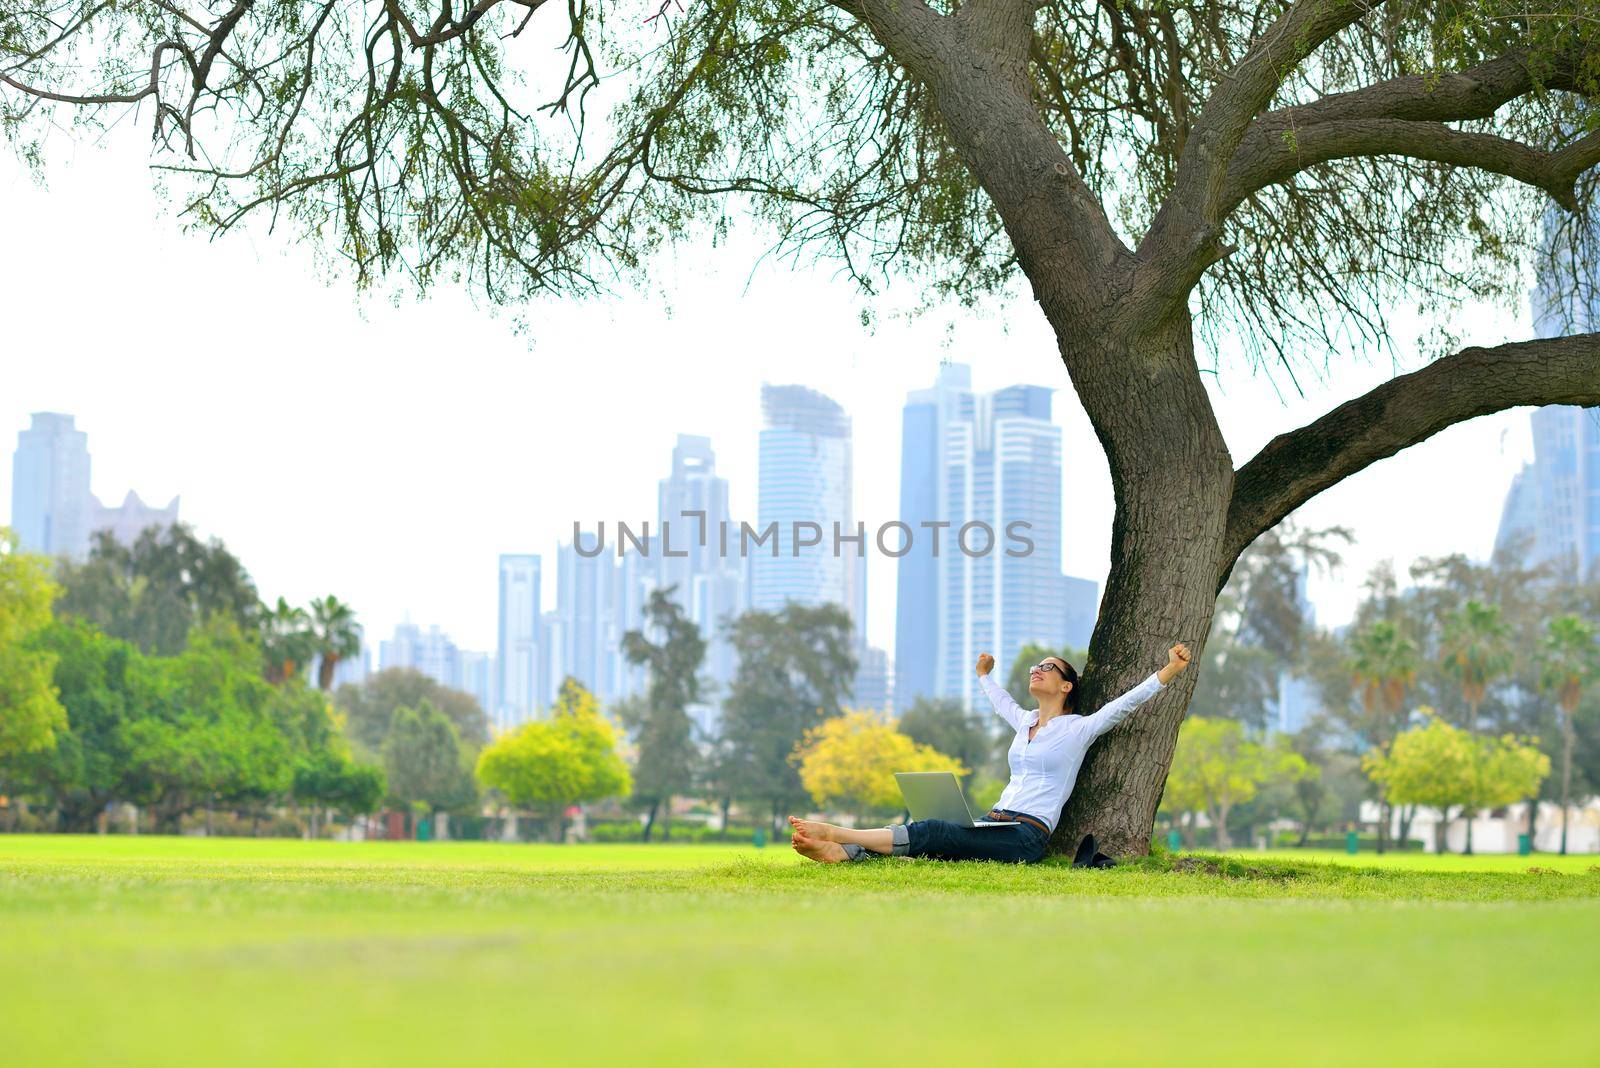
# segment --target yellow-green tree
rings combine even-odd
[[[476,773],[485,786],[498,792],[511,806],[555,816],[559,831],[564,828],[564,810],[569,805],[627,794],[632,787],[628,770],[617,750],[618,732],[601,714],[593,694],[571,677],[565,680],[549,720],[532,721],[494,740],[480,755]]]
[[[1161,808],[1173,813],[1204,812],[1217,831],[1217,848],[1226,849],[1232,847],[1226,824],[1230,811],[1236,806],[1254,799],[1261,787],[1272,781],[1293,783],[1316,773],[1300,754],[1288,749],[1264,744],[1246,738],[1239,721],[1189,715],[1182,726]]]
[[[1444,852],[1447,824],[1458,815],[1508,804],[1534,793],[1551,768],[1549,758],[1533,746],[1509,735],[1501,738],[1481,738],[1428,713],[1426,723],[1397,735],[1387,750],[1373,749],[1363,759],[1363,768],[1394,802],[1429,806],[1439,812],[1440,820],[1436,830],[1436,850]],[[1465,851],[1472,851],[1469,835]]]
[[[840,809],[860,815],[899,809],[903,801],[893,773],[916,771],[950,771],[961,777],[969,771],[959,760],[917,743],[897,729],[897,721],[887,721],[869,712],[848,710],[807,731],[791,758],[798,768],[801,783],[816,804],[825,809]]]
[[[56,656],[27,642],[28,638],[51,622],[51,605],[60,591],[50,577],[50,561],[42,556],[21,552],[14,533],[0,526],[0,758],[45,750],[54,745],[56,731],[66,728],[66,716],[53,681]]]

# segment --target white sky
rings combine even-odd
[[[355,605],[375,646],[402,617],[443,626],[463,648],[494,649],[497,554],[530,550],[546,556],[545,602],[554,606],[549,556],[577,520],[651,520],[678,432],[710,435],[738,517],[754,519],[761,382],[801,382],[833,396],[854,416],[856,514],[871,527],[897,517],[901,407],[907,391],[931,384],[941,358],[970,363],[980,391],[1024,381],[1056,386],[1055,419],[1064,429],[1065,570],[1103,582],[1109,550],[1112,494],[1101,448],[1069,388],[1044,319],[1030,300],[915,319],[882,314],[873,333],[860,326],[861,299],[826,266],[795,270],[769,261],[750,273],[760,246],[735,250],[694,243],[657,271],[652,292],[596,302],[548,299],[527,311],[532,337],[518,335],[509,316],[443,290],[425,302],[358,297],[347,280],[318,277],[308,251],[268,236],[188,237],[150,191],[144,128],[119,131],[100,146],[55,140],[47,190],[0,151],[6,256],[0,256],[0,440],[7,458],[31,411],[67,411],[89,435],[94,491],[109,505],[133,488],[154,505],[181,493],[181,516],[240,555],[267,599],[335,594]],[[1322,624],[1347,620],[1368,567],[1388,556],[1402,569],[1418,555],[1490,552],[1507,484],[1531,449],[1527,408],[1460,425],[1325,492],[1297,516],[1308,525],[1349,524],[1358,536],[1343,577],[1310,588]],[[1272,385],[1236,362],[1211,387],[1236,464],[1269,440],[1392,376],[1394,368],[1337,358],[1328,382],[1302,381],[1309,399],[1280,399]],[[869,637],[893,649],[895,567],[878,556],[870,560]],[[1466,342],[1488,344],[1531,335],[1525,310],[1513,323],[1483,313],[1466,321]],[[0,462],[0,507],[9,512],[11,464]],[[880,309],[909,304],[911,293],[890,294]]]

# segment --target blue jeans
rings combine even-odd
[[[968,828],[944,820],[928,819],[890,827],[893,837],[893,854],[951,860],[987,860],[1015,863],[1036,863],[1043,858],[1048,840],[1047,834],[1030,824],[1020,822],[1008,827]],[[879,855],[858,846],[846,845],[845,851],[851,860],[867,859]],[[1004,810],[995,810],[1011,815],[1027,815]]]

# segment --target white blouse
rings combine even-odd
[[[1030,742],[1027,731],[1039,721],[1038,710],[1026,711],[989,675],[980,676],[980,685],[990,700],[995,712],[1017,731],[1007,753],[1011,777],[995,808],[1025,813],[1043,820],[1053,833],[1063,807],[1072,790],[1087,750],[1095,739],[1121,722],[1134,710],[1165,687],[1155,672],[1134,688],[1111,701],[1091,715],[1061,715],[1046,723]]]

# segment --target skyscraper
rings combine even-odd
[[[11,522],[23,549],[32,552],[80,558],[88,551],[92,500],[90,492],[90,460],[85,433],[75,428],[72,415],[43,412],[32,414],[30,428],[19,432],[13,467]]]
[[[709,438],[679,434],[673,451],[671,473],[659,482],[659,531],[664,531],[655,561],[659,587],[673,589],[673,596],[708,644],[702,675],[708,686],[719,692],[732,682],[737,666],[737,656],[722,626],[748,607],[749,590],[738,542],[739,528],[729,515],[727,480],[716,475],[715,458]]]
[[[849,417],[834,400],[799,385],[763,385],[762,406],[766,424],[759,436],[758,532],[773,530],[774,540],[758,548],[751,546],[751,606],[773,612],[792,602],[806,605],[839,604],[850,614],[858,636],[866,632],[865,554],[868,533],[858,530],[854,516],[851,426]],[[835,550],[836,523],[839,545]]]
[[[466,650],[457,650],[457,688],[472,695],[486,713],[491,713],[496,706],[494,691],[495,679],[495,659],[490,653]]]
[[[977,692],[972,667],[979,652],[991,651],[1005,671],[1025,643],[1061,644],[1067,620],[1061,564],[1061,435],[1051,418],[1051,389],[1021,384],[987,394],[972,393],[968,368],[948,364],[932,389],[910,393],[903,418],[901,520],[911,528],[913,548],[899,559],[895,703],[902,710],[923,694],[973,701]]]
[[[618,559],[614,545],[608,544],[596,555],[581,554],[575,544],[557,547],[558,582],[556,618],[560,621],[561,655],[554,683],[571,674],[606,705],[641,688],[641,674],[632,669],[621,652],[624,632],[641,624],[637,609],[630,620],[629,606],[642,602],[641,596],[630,597],[622,583],[639,575],[636,568],[622,566],[638,555]],[[586,551],[595,548],[597,535],[585,535],[581,542]]]
[[[497,707],[494,717],[498,729],[510,729],[532,718],[544,702],[540,696],[542,627],[540,592],[540,557],[535,554],[502,554],[499,559],[499,597],[497,662],[499,678]]]
[[[454,689],[463,689],[460,675],[459,650],[453,641],[436,625],[425,628],[407,621],[396,625],[392,638],[380,642],[379,655],[379,670],[403,668],[417,671],[429,677],[440,685]]]
[[[1586,576],[1600,571],[1600,409],[1545,405],[1531,414],[1535,459],[1515,477],[1504,506],[1495,549],[1505,549],[1519,533],[1527,536],[1534,563],[1552,562]],[[1531,312],[1539,337],[1554,337],[1600,329],[1600,266],[1594,261],[1598,234],[1577,242],[1565,218],[1553,212],[1546,217],[1544,235],[1546,258],[1531,297]]]
[[[131,546],[144,530],[151,527],[165,528],[178,522],[179,498],[175,497],[162,509],[144,503],[136,492],[130,490],[118,507],[107,507],[91,496],[91,531],[107,531],[120,543]]]
[[[1551,563],[1585,577],[1600,571],[1600,408],[1545,406],[1531,413],[1535,458],[1515,476],[1505,501],[1495,550],[1508,549],[1519,537],[1526,537],[1531,564]]]
[[[910,546],[888,542],[890,550],[906,549],[898,560],[894,696],[896,707],[903,711],[919,696],[935,694],[937,651],[939,647],[937,560],[932,553],[932,531],[921,524],[939,521],[946,513],[943,503],[945,455],[943,445],[945,428],[970,408],[971,369],[964,365],[945,364],[932,388],[910,392],[903,412],[899,520],[910,528]]]
[[[986,395],[974,395],[971,418],[945,427],[945,492],[950,541],[937,560],[941,644],[935,683],[938,694],[972,702],[979,696],[972,667],[980,651],[991,651],[1005,671],[1026,643],[1056,644],[1062,631],[1061,582],[1061,434],[1051,420],[1051,391],[1045,387],[1018,385]],[[1013,525],[1026,523],[1015,529],[1033,545],[1019,556],[1008,555]],[[989,552],[975,552],[990,538]],[[971,526],[968,540],[960,533]]]
[[[1060,642],[1069,647],[1086,651],[1091,640],[1094,627],[1097,621],[1099,600],[1099,585],[1094,581],[1073,576],[1063,575],[1060,602],[1064,614]]]
[[[106,507],[90,491],[91,460],[85,433],[75,428],[73,416],[59,413],[33,413],[31,428],[20,432],[14,456],[11,523],[24,550],[77,559],[87,556],[95,533],[105,530],[118,541],[130,546],[148,526],[165,527],[178,522],[178,497],[162,509],[146,505],[135,492],[129,492],[120,506]]]

